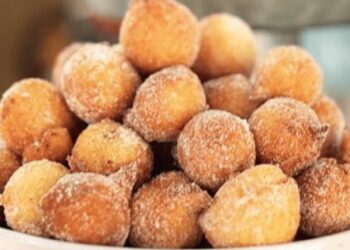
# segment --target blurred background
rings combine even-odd
[[[114,43],[118,42],[118,32],[123,15],[128,5],[128,0],[14,0],[8,1],[0,0],[0,89],[1,93],[14,82],[25,77],[35,76],[49,78],[52,65],[57,54],[61,49],[73,41],[108,41]],[[240,16],[252,26],[256,32],[256,38],[259,45],[259,55],[263,54],[269,47],[285,44],[297,44],[307,49],[316,59],[321,66],[325,75],[325,91],[340,103],[350,122],[350,0],[219,0],[182,0],[197,16],[201,17],[214,12],[228,12]]]

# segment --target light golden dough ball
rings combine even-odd
[[[248,119],[253,111],[259,106],[260,102],[250,99],[251,94],[253,86],[245,76],[240,74],[233,74],[230,75],[211,80],[204,83],[204,87],[206,94],[208,104],[211,109],[218,109],[227,111],[242,118]]]
[[[251,130],[253,131],[257,152],[257,161],[260,163],[269,163],[279,165],[286,175],[294,176],[317,160],[320,155],[321,149],[328,132],[328,125],[323,124],[319,119],[313,109],[301,102],[290,98],[276,98],[268,101],[258,108],[251,116],[249,121]]]
[[[15,171],[19,168],[21,164],[20,159],[20,157],[19,157],[11,151],[9,149],[3,148],[4,149],[0,149],[0,193],[4,192],[4,188],[9,179]]]
[[[121,51],[115,46],[110,46],[104,43],[98,43],[96,44],[86,44],[81,46],[65,63],[63,67],[60,79],[61,90],[71,110],[79,117],[87,123],[97,122],[105,118],[119,119],[132,102],[137,88],[141,81],[139,75]]]
[[[125,123],[139,133],[146,141],[175,141],[177,137],[187,122],[196,114],[206,109],[206,102],[205,93],[201,84],[198,78],[191,70],[184,66],[173,66],[162,70],[151,75],[141,86],[137,92],[132,109],[126,115],[124,119]]]
[[[198,219],[200,215],[209,205],[211,201],[211,197],[198,186],[190,181],[183,172],[172,171],[161,174],[140,188],[132,198],[131,207],[131,229],[129,239],[133,246],[148,248],[187,248],[196,247],[199,243],[202,237],[202,233],[198,223]]]
[[[40,200],[58,180],[68,173],[68,170],[61,164],[45,160],[35,161],[26,164],[21,167],[12,175],[5,188],[2,198],[2,204],[4,208],[7,224],[13,229],[17,231],[42,236],[43,234],[42,214],[38,204]]]
[[[301,173],[296,179],[299,186],[301,201],[301,230],[308,235],[313,236],[322,236],[342,231],[350,228],[350,164],[338,164],[335,159],[329,158],[325,158],[320,160],[312,166]]]
[[[101,122],[89,125],[79,136],[72,150],[72,154],[69,158],[69,164],[73,172],[91,172],[106,175],[116,172],[123,167],[136,167],[138,171],[137,182],[137,186],[148,180],[151,174],[153,163],[153,154],[149,145],[134,131],[122,125],[111,120],[103,120]]]
[[[270,49],[256,64],[252,77],[252,81],[254,84],[254,89],[251,98],[263,101],[276,97],[290,97],[301,101],[311,106],[321,95],[323,82],[323,74],[319,66],[311,55],[303,49],[297,46],[280,46]]]
[[[249,76],[252,70],[255,61],[256,53],[256,47],[254,35],[252,30],[247,23],[238,17],[228,14],[220,13],[222,14],[213,14],[206,17],[200,21],[201,39],[200,50],[196,61],[193,67],[195,72],[200,76],[200,78],[205,80],[219,77],[230,74],[238,74],[238,73]]]
[[[187,7],[173,0],[133,0],[130,4],[129,8],[123,20],[120,33],[120,40],[126,55],[135,66],[142,72],[147,74],[152,73],[166,67],[174,65],[185,65],[189,67],[194,63],[198,53],[200,36],[198,24],[196,18]]]
[[[279,167],[272,165],[258,165],[229,180],[219,189],[214,198],[213,204],[203,215],[200,220],[200,224],[206,237],[212,246],[216,248],[235,247],[266,245],[288,242],[293,240],[298,228],[300,219],[300,204],[298,188],[294,179],[290,178],[283,174]]]
[[[43,135],[48,129],[61,127],[66,128],[70,131],[76,129],[78,122],[76,118],[68,108],[63,98],[60,94],[49,82],[39,79],[33,78],[29,78],[16,83],[5,92],[1,101],[0,109],[1,125],[1,134],[7,146],[17,154],[22,154],[24,149],[31,144],[41,139]]]

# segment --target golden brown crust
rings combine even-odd
[[[297,181],[299,186],[301,201],[301,230],[305,233],[311,236],[321,236],[342,231],[350,228],[350,164],[338,164],[335,159],[325,158],[320,160],[311,167],[302,172],[297,178]]]
[[[250,246],[276,244],[292,241],[298,229],[300,217],[299,198],[298,188],[295,182],[292,178],[288,178],[277,166],[271,165],[258,165],[229,180],[220,188],[216,194],[212,206],[201,216],[200,223],[206,237],[213,247],[217,248]]]
[[[328,129],[328,125],[321,123],[316,114],[309,106],[299,101],[289,98],[276,98],[268,101],[256,110],[252,115],[249,121],[255,140],[257,152],[257,161],[261,163],[267,163],[278,164],[287,175],[293,176],[316,161],[320,154],[321,149],[327,135]]]
[[[177,137],[185,125],[192,117],[206,108],[206,100],[203,88],[198,78],[191,70],[184,66],[173,66],[162,70],[150,76],[141,86],[137,92],[132,109],[126,115],[124,119],[125,123],[139,133],[146,141],[174,141]]]
[[[264,101],[271,98],[278,97],[290,97],[301,101],[311,106],[321,95],[323,82],[323,75],[320,68],[310,54],[301,48],[296,46],[280,46],[270,49],[257,63],[253,72],[252,81],[255,85],[251,98]]]
[[[19,157],[11,151],[8,149],[0,149],[0,192],[1,194],[4,190],[6,184],[14,172],[21,166],[20,157]]]
[[[187,178],[182,172],[174,171],[161,174],[153,179],[142,187],[134,194],[131,205],[131,229],[129,239],[132,245],[140,247],[163,248],[179,248],[194,247],[199,244],[202,234],[198,223],[198,219],[202,211],[207,208],[211,201],[210,196]]]
[[[206,80],[219,77],[230,74],[238,74],[238,73],[249,76],[252,70],[255,61],[256,53],[256,47],[254,35],[252,30],[247,23],[238,17],[228,14],[220,13],[222,14],[213,14],[206,17],[200,21],[201,39],[200,50],[196,61],[193,67],[194,71],[199,75],[201,79]]]
[[[345,130],[340,148],[337,155],[338,160],[345,163],[350,163],[350,133],[349,129],[345,129]]]
[[[187,7],[173,0],[133,0],[123,20],[120,33],[120,40],[126,55],[139,70],[144,73],[152,73],[163,68],[174,65],[181,65],[192,66],[199,50],[199,41],[200,37],[198,24],[196,18]]]

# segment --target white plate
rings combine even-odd
[[[0,249],[3,250],[99,250],[134,249],[136,248],[126,248],[110,247],[71,243],[37,237],[12,231],[7,229],[0,228]],[[235,248],[235,250],[311,250],[350,250],[350,230],[344,232],[324,237],[301,241],[286,244],[282,244],[271,246],[254,247],[244,248]]]

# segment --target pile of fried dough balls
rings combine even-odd
[[[198,21],[189,9],[174,0],[132,0],[121,27],[120,44],[78,42],[66,47],[57,58],[51,83],[37,78],[24,79],[16,83],[4,93],[0,104],[1,136],[5,146],[0,150],[0,203],[3,207],[7,226],[15,231],[66,241],[91,244],[151,248],[189,248],[201,246],[224,247],[239,247],[285,243],[298,239],[297,234],[312,237],[336,233],[350,228],[350,132],[346,130],[344,116],[334,101],[322,93],[323,77],[321,70],[310,54],[296,46],[282,46],[273,48],[256,61],[256,46],[251,28],[238,17],[227,14],[213,14]]]

